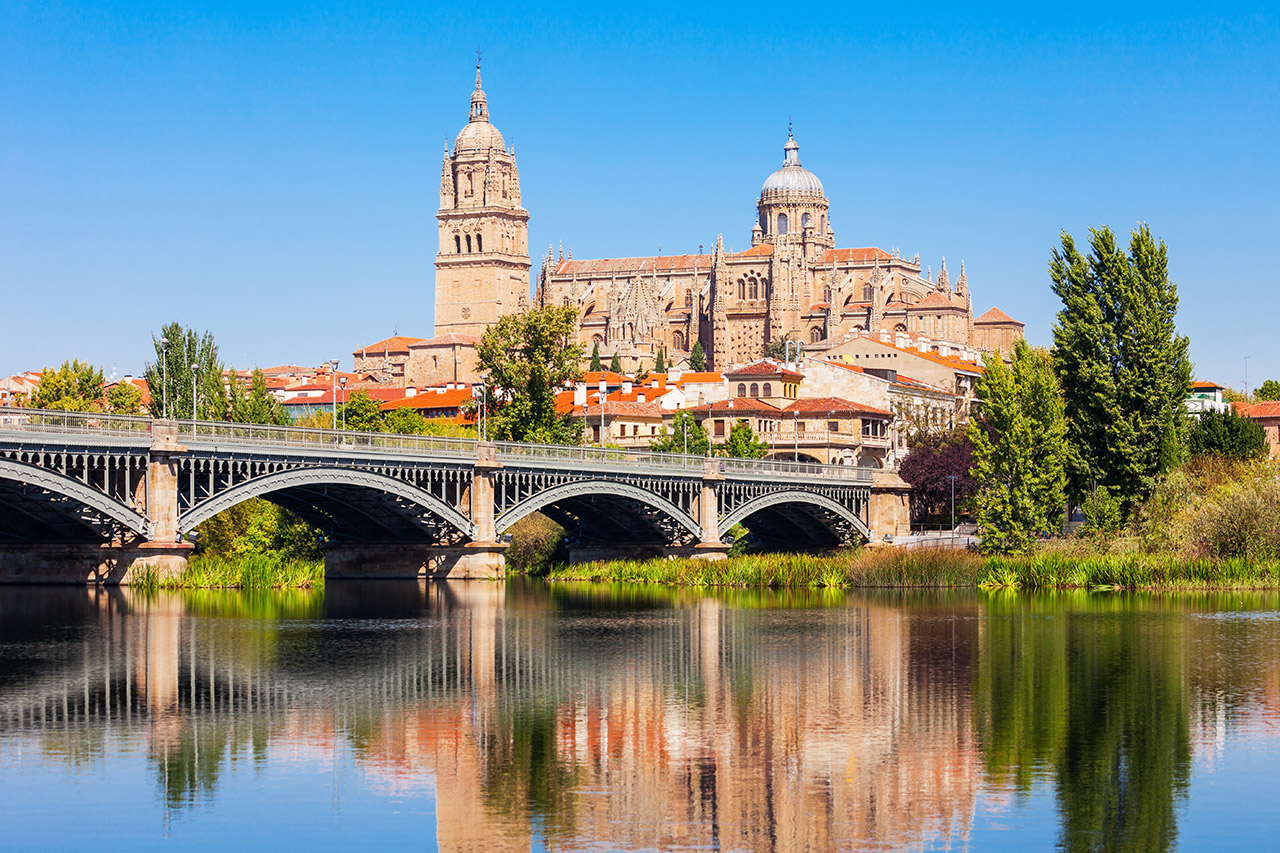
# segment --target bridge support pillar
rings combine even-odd
[[[178,457],[188,450],[178,442],[178,429],[175,421],[153,420],[152,425],[152,443],[146,471],[145,494],[146,515],[149,522],[149,540],[139,543],[123,561],[127,566],[123,572],[117,572],[117,582],[127,584],[144,569],[163,578],[181,576],[187,568],[189,555],[194,546],[180,537],[178,497]]]
[[[709,458],[704,463],[704,471],[698,503],[698,522],[701,528],[701,539],[689,556],[694,559],[721,560],[726,559],[730,546],[722,542],[719,530],[719,512],[716,485],[724,480],[724,476],[720,471],[717,463]]]
[[[873,476],[868,523],[873,542],[883,542],[886,535],[896,537],[910,535],[910,495],[911,487],[893,471],[876,471]]]

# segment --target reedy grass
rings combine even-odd
[[[971,552],[954,550],[877,548],[835,552],[822,555],[792,554],[761,554],[737,556],[719,562],[685,559],[616,560],[551,568],[547,580],[611,582],[697,587],[850,589],[971,588],[1021,590],[1079,589],[1084,590],[1151,590],[1280,589],[1280,561],[1252,561],[1243,559],[1189,560],[1127,552],[1074,554],[1050,551],[1023,556],[983,558]]]
[[[190,559],[188,567],[181,577],[160,577],[150,568],[143,570],[130,582],[133,587],[145,590],[152,589],[242,589],[251,590],[324,588],[324,569],[322,560],[299,560],[286,558],[280,554],[262,554],[231,556],[196,555]]]

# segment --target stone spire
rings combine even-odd
[[[475,89],[471,97],[470,122],[481,121],[488,122],[487,100],[482,88],[481,77],[481,65],[479,51],[477,51]]]
[[[440,208],[453,208],[455,203],[455,192],[454,177],[451,158],[446,144],[443,158],[440,191]]]
[[[729,338],[730,334],[727,314],[726,293],[730,287],[729,277],[725,260],[722,234],[718,235],[714,251],[711,281],[711,305],[712,337],[711,367],[718,371],[722,371],[728,368],[730,364]]]
[[[960,273],[956,281],[955,292],[959,295],[967,295],[968,292],[967,279],[964,260],[962,258]]]
[[[942,259],[942,263],[937,282],[937,290],[950,292],[950,286],[949,277],[946,266],[945,255]]]

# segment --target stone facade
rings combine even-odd
[[[469,121],[457,135],[452,153],[446,149],[442,165],[438,218],[439,250],[436,261],[435,335],[457,334],[477,337],[502,315],[523,311],[529,306],[530,266],[527,237],[528,211],[522,207],[516,158],[489,119],[486,96],[481,87],[480,66],[476,67],[476,88],[472,94]]]
[[[415,387],[427,387],[459,382],[471,384],[479,379],[476,360],[476,345],[479,341],[479,336],[447,333],[411,344],[405,371],[407,385]]]
[[[535,296],[536,304],[574,306],[580,313],[579,341],[588,349],[598,343],[603,354],[619,353],[624,361],[654,358],[661,349],[674,361],[687,357],[694,341],[701,341],[711,367],[720,370],[759,358],[766,343],[786,339],[803,341],[809,349],[822,349],[856,332],[912,332],[957,346],[982,347],[974,322],[968,279],[963,264],[953,283],[944,260],[936,280],[918,261],[876,248],[836,248],[827,199],[820,180],[800,164],[798,144],[790,137],[784,147],[784,165],[765,181],[759,197],[749,250],[728,253],[719,237],[710,254],[580,260],[548,250],[542,261]],[[1021,325],[1001,314],[1006,323],[995,323],[986,339],[1002,345],[1008,335],[1021,336]]]

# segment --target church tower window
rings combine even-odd
[[[749,281],[748,292],[749,298],[754,300],[759,298],[759,287],[758,280],[752,277]]]
[[[810,332],[810,343],[819,343],[823,338],[822,329],[819,327],[813,327]]]
[[[472,253],[472,242],[471,235],[467,233],[466,238],[466,247],[467,253]]]
[[[477,253],[483,253],[482,244],[482,236],[477,232],[476,239],[476,249]]]
[[[746,291],[746,284],[744,279],[738,279],[738,296],[740,300],[744,300],[747,298]]]
[[[462,250],[461,245],[461,239],[460,235],[454,234],[455,242],[455,249],[457,254],[461,254]]]
[[[806,212],[802,214],[801,219],[801,226],[802,230],[809,227],[810,218],[810,214]]]
[[[786,213],[780,213],[778,216],[777,235],[786,235],[788,232],[788,219]]]

